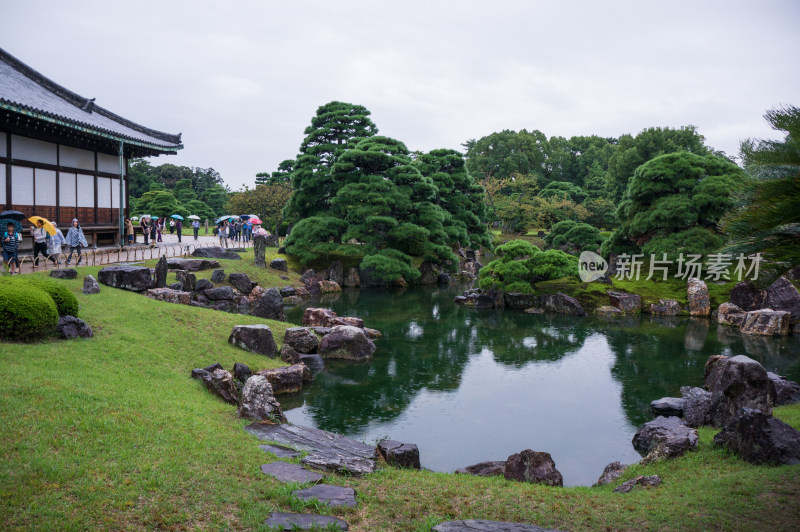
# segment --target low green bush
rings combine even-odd
[[[24,275],[14,279],[15,282],[27,283],[33,285],[49,294],[53,300],[60,316],[78,316],[79,306],[77,298],[68,288],[56,281],[44,277],[33,275]]]
[[[30,341],[51,334],[54,330],[59,318],[57,307],[53,299],[49,294],[32,283],[16,282],[1,282],[0,287],[0,336],[3,340]]]

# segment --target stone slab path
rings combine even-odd
[[[322,430],[298,425],[286,424],[275,425],[260,423],[254,423],[244,428],[246,431],[262,440],[289,446],[308,453],[300,462],[314,468],[327,471],[344,472],[353,475],[360,475],[373,472],[376,467],[375,448],[341,435]]]
[[[273,453],[277,458],[295,458],[300,456],[300,452],[285,446],[270,444],[265,444],[263,445],[259,445],[259,448],[265,452]]]
[[[312,514],[307,514],[285,513],[276,512],[269,515],[268,519],[264,523],[265,526],[273,530],[287,531],[298,530],[308,530],[315,528],[328,530],[332,528],[345,531],[350,529],[348,523],[336,517]]]
[[[293,482],[297,482],[302,484],[309,483],[316,483],[324,479],[324,475],[308,470],[297,464],[278,461],[262,465],[261,468],[262,473],[273,477],[279,481],[284,483]]]
[[[333,507],[341,506],[350,507],[354,507],[358,504],[355,498],[355,490],[351,488],[325,484],[321,484],[312,487],[293,491],[292,495],[302,500],[316,499],[321,503]]]

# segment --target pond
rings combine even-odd
[[[795,338],[748,337],[704,319],[630,316],[614,321],[556,315],[536,315],[515,311],[475,310],[453,304],[452,299],[461,289],[416,287],[401,292],[377,289],[349,290],[327,299],[309,301],[306,306],[328,306],[341,316],[363,317],[366,326],[382,331],[373,360],[363,363],[326,360],[326,367],[304,391],[279,398],[290,422],[337,432],[371,444],[386,437],[419,445],[422,467],[444,473],[485,460],[501,460],[524,449],[550,452],[567,485],[591,485],[612,460],[630,464],[641,458],[630,443],[638,427],[650,419],[649,402],[665,396],[679,396],[682,385],[702,386],[704,361],[712,354],[747,354],[770,370],[800,382],[800,342]],[[287,320],[301,324],[304,307],[287,308]]]

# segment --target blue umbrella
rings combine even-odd
[[[183,220],[185,219],[181,216],[177,214],[173,214],[172,216],[171,214],[171,218],[179,220]]]

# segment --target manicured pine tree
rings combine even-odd
[[[305,131],[306,136],[300,147],[300,152],[293,166],[292,175],[293,194],[284,211],[284,217],[292,224],[304,218],[330,212],[331,202],[338,189],[332,178],[331,169],[339,156],[362,138],[374,136],[378,129],[369,117],[370,113],[364,106],[335,101],[321,106]]]

